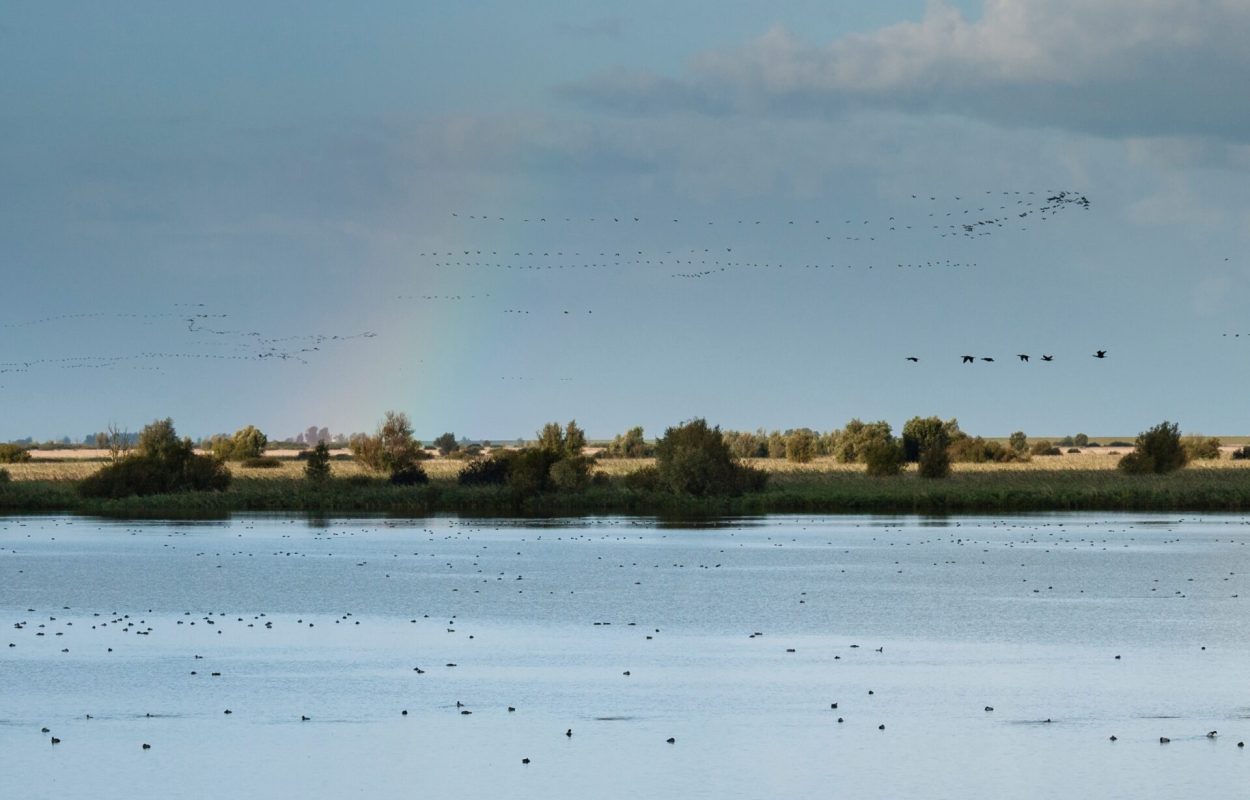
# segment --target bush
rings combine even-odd
[[[551,484],[559,491],[582,491],[590,485],[591,479],[591,469],[596,461],[591,457],[578,455],[562,458],[550,467],[549,476]]]
[[[461,449],[453,432],[446,432],[438,437],[433,441],[433,445],[437,448],[440,454],[445,457]]]
[[[1069,448],[1066,452],[1070,454],[1078,454],[1082,451],[1078,448],[1074,447],[1073,448]]]
[[[1179,425],[1166,421],[1138,435],[1134,452],[1123,457],[1118,465],[1121,471],[1131,474],[1143,474],[1149,472],[1164,474],[1181,468],[1189,461],[1179,433]]]
[[[1018,453],[1023,453],[1027,451],[1028,447],[1028,440],[1026,434],[1022,431],[1016,431],[1011,434],[1009,438],[1009,445],[1011,449]]]
[[[768,435],[761,430],[754,433],[748,432],[724,431],[722,435],[733,456],[737,458],[763,458],[768,457]]]
[[[1035,448],[1034,455],[1043,456],[1061,456],[1063,451],[1058,446],[1050,446],[1040,449]]]
[[[1215,437],[1188,436],[1183,439],[1182,444],[1186,454],[1190,460],[1212,460],[1220,458],[1221,440]]]
[[[399,472],[404,472],[415,466],[417,461],[426,457],[419,441],[414,439],[411,423],[407,415],[401,412],[388,411],[373,437],[361,434],[352,437],[349,446],[354,458],[365,467],[375,472],[388,474],[392,476]]]
[[[871,443],[880,441],[887,442],[893,439],[891,426],[883,420],[866,424],[858,419],[853,419],[839,432],[830,432],[827,447],[840,463],[848,463],[863,462],[863,450]]]
[[[508,454],[509,462],[507,485],[510,490],[518,494],[529,495],[542,493],[551,487],[550,478],[551,467],[562,457],[560,453],[545,449],[526,449],[518,451],[513,451]]]
[[[621,480],[625,487],[635,491],[646,492],[657,491],[660,487],[659,470],[654,466],[647,466],[625,474]]]
[[[231,475],[221,462],[211,457],[195,455],[191,439],[178,439],[171,420],[167,418],[150,424],[141,432],[137,452],[105,467],[82,481],[77,488],[83,497],[116,499],[130,496],[193,491],[223,491],[229,486]]]
[[[508,479],[511,461],[507,452],[503,452],[470,462],[460,469],[457,476],[458,485],[465,486],[505,485]]]
[[[10,473],[4,469],[0,469],[0,484],[10,483],[11,479]]]
[[[273,469],[282,467],[282,462],[279,458],[261,456],[259,457],[252,457],[242,460],[241,466],[248,468],[259,469]]]
[[[430,480],[425,470],[416,461],[399,468],[392,471],[389,477],[389,481],[392,485],[401,486],[409,486],[427,484]]]
[[[901,443],[892,437],[887,440],[878,439],[868,442],[861,450],[860,454],[867,468],[867,475],[881,477],[891,477],[900,474],[904,465],[904,455]]]
[[[673,492],[698,496],[709,495],[738,495],[745,491],[757,491],[763,487],[767,479],[766,473],[741,465],[730,452],[718,427],[709,427],[704,419],[696,419],[682,425],[668,428],[656,445],[657,479],[660,487]]]
[[[979,436],[974,437],[962,435],[956,439],[948,446],[948,452],[953,462],[973,463],[1026,461],[1030,458],[1026,453],[1010,448],[996,441],[983,439]]]
[[[306,457],[304,472],[306,479],[316,482],[322,482],[328,479],[331,474],[329,449],[325,442],[321,441],[316,446]]]
[[[1231,457],[1232,460],[1245,460],[1250,459],[1250,445],[1236,449],[1232,452]]]
[[[1030,453],[1033,455],[1054,455],[1059,453],[1057,452],[1053,453],[1049,451],[1056,451],[1059,449],[1049,440],[1037,440],[1030,447]]]
[[[946,447],[931,444],[921,448],[918,466],[918,473],[921,477],[931,479],[939,479],[949,477],[951,470],[951,461],[949,453]]]
[[[19,445],[9,444],[0,444],[0,463],[7,463],[11,464],[28,462],[32,459],[29,451]]]
[[[1073,438],[1073,442],[1076,447],[1083,448],[1089,446],[1089,437],[1083,433],[1078,433]]]
[[[796,463],[806,463],[811,461],[816,455],[818,437],[813,430],[803,428],[786,432],[784,439],[784,455],[787,460]]]

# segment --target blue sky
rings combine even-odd
[[[81,436],[112,421],[133,429],[164,415],[193,436],[255,424],[278,436],[315,424],[339,431],[370,429],[387,408],[409,411],[421,436],[524,437],[548,420],[576,418],[597,438],[640,424],[651,433],[696,414],[729,428],[839,427],[851,418],[957,417],[970,432],[1130,435],[1166,417],[1194,432],[1244,434],[1248,351],[1250,109],[1243,96],[1250,79],[1250,9],[1238,2],[1079,0],[843,3],[372,3],[362,10],[329,3],[0,3],[0,287],[7,301],[0,329],[0,438]],[[1091,202],[1042,212],[1045,198],[1062,189]],[[962,237],[961,221],[993,221]],[[965,367],[961,354],[996,358]]]

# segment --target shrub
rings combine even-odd
[[[784,450],[785,458],[789,461],[797,463],[808,463],[815,457],[817,448],[817,436],[814,431],[805,428],[789,431],[785,434]]]
[[[1018,453],[1024,453],[1028,448],[1028,440],[1026,434],[1022,431],[1016,431],[1011,434],[1009,438],[1009,445],[1011,449]]]
[[[1250,444],[1233,451],[1231,455],[1231,459],[1236,460],[1245,460],[1250,459]]]
[[[709,427],[704,419],[696,419],[681,425],[668,428],[656,445],[657,479],[660,487],[678,493],[697,495],[737,495],[745,491],[759,491],[767,480],[766,473],[741,465],[731,454],[718,427]]]
[[[768,457],[768,435],[761,430],[754,433],[748,432],[725,431],[722,435],[733,456],[737,458],[763,458]]]
[[[893,440],[891,426],[883,420],[866,424],[858,419],[852,419],[841,432],[831,432],[828,437],[829,441],[827,447],[840,463],[853,463],[863,461],[863,449],[872,442]]]
[[[650,449],[647,445],[644,436],[644,429],[639,425],[622,434],[618,434],[608,446],[602,455],[611,458],[642,458],[651,454]]]
[[[1134,452],[1123,457],[1118,465],[1121,470],[1130,474],[1143,474],[1147,472],[1162,474],[1174,471],[1187,464],[1188,458],[1179,433],[1179,425],[1166,421],[1138,435]]]
[[[1058,453],[1051,453],[1050,451],[1059,449],[1049,440],[1037,440],[1030,447],[1031,454],[1036,455],[1053,455]]]
[[[447,432],[434,439],[433,444],[442,456],[447,456],[461,449],[453,432]]]
[[[1070,454],[1078,454],[1082,451],[1078,448],[1074,447],[1073,448],[1069,448],[1066,452]]]
[[[425,484],[429,483],[429,478],[426,472],[419,464],[414,461],[392,471],[389,477],[389,481],[392,485],[401,486],[409,486]]]
[[[4,484],[10,482],[11,478],[10,474],[7,470],[0,468],[0,484]]]
[[[28,450],[18,445],[12,444],[0,444],[0,463],[24,463],[31,460],[31,456]]]
[[[1058,456],[1062,455],[1062,450],[1056,446],[1050,446],[1039,450],[1035,448],[1034,455],[1043,456]]]
[[[946,447],[931,444],[921,448],[918,466],[918,474],[922,477],[930,479],[939,479],[949,477],[951,470],[951,463],[950,456]]]
[[[588,487],[591,481],[591,469],[596,461],[591,457],[578,455],[565,457],[554,463],[549,470],[550,483],[559,491],[581,491]]]
[[[786,437],[779,431],[773,431],[767,435],[766,442],[767,458],[780,459],[786,457]]]
[[[903,449],[900,441],[891,437],[887,440],[879,439],[870,441],[862,447],[860,455],[867,468],[867,474],[871,476],[884,477],[896,476],[902,471],[904,464]]]
[[[550,489],[550,469],[561,457],[560,453],[544,449],[526,449],[518,451],[513,451],[508,454],[509,462],[507,485],[510,490],[518,494],[537,494]]]
[[[306,479],[316,482],[322,482],[328,479],[331,474],[329,449],[325,442],[321,441],[316,446],[306,457],[304,472]]]
[[[625,474],[621,480],[625,487],[636,491],[647,492],[659,490],[660,486],[659,472],[656,466],[647,466]]]
[[[978,463],[994,462],[1003,463],[1029,459],[1028,454],[1013,449],[993,440],[987,440],[979,436],[974,437],[962,435],[956,439],[948,446],[948,452],[953,462]]]
[[[248,468],[259,469],[272,469],[279,468],[283,465],[280,459],[272,457],[259,456],[261,457],[252,457],[242,460],[241,466]]]
[[[916,460],[919,465],[918,473],[925,478],[935,479],[948,477],[950,473],[951,456],[948,449],[953,438],[966,438],[954,419],[944,422],[937,417],[920,418],[915,416],[904,425],[902,439],[905,460]]]
[[[1190,460],[1212,460],[1220,458],[1221,440],[1215,437],[1187,436],[1182,441],[1185,452]]]
[[[426,457],[420,443],[413,438],[413,431],[408,416],[401,412],[387,411],[374,436],[360,435],[353,436],[349,445],[354,458],[365,467],[375,472],[394,475],[416,465],[417,461]]]
[[[231,475],[223,464],[212,457],[195,455],[191,439],[179,439],[169,418],[151,423],[141,431],[137,452],[106,466],[81,482],[77,489],[84,497],[109,498],[190,491],[223,491],[229,486]]]
[[[511,463],[508,453],[504,452],[470,462],[460,469],[457,478],[459,485],[468,486],[503,485],[507,482]]]
[[[1089,437],[1083,433],[1078,433],[1073,438],[1073,442],[1076,447],[1083,448],[1089,446]]]

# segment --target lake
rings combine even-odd
[[[69,517],[0,517],[0,795],[16,798],[410,797],[627,798],[914,797],[918,798],[1235,797],[1250,785],[1250,701],[1250,519],[1238,515],[1059,514],[992,518],[766,517],[684,527],[638,518],[547,520],[235,518],[226,522],[121,522]]]

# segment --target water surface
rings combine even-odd
[[[946,797],[1239,797],[1250,779],[1250,756],[1236,744],[1250,737],[1250,523],[1243,517],[1133,514],[970,518],[773,517],[685,529],[627,517],[570,521],[239,518],[223,523],[119,523],[77,518],[0,517],[0,766],[6,796],[125,798],[276,797]]]

